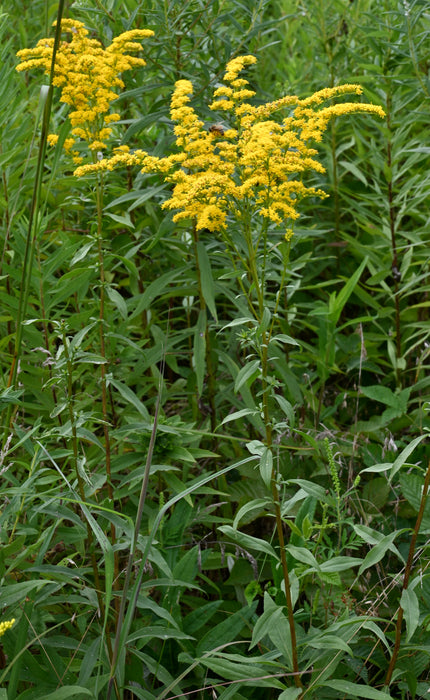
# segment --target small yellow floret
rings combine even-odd
[[[15,622],[15,619],[12,619],[8,621],[4,621],[0,622],[0,637],[2,637],[8,630],[12,628]]]

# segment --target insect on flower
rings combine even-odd
[[[218,136],[223,136],[226,130],[226,128],[223,124],[219,123],[215,123],[209,127],[209,132],[210,132]]]

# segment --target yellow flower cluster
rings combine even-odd
[[[0,622],[0,637],[1,637],[14,625],[15,621],[15,619],[13,619],[9,621],[4,621]]]
[[[302,174],[310,170],[323,174],[324,168],[315,157],[318,153],[308,142],[319,142],[330,120],[334,117],[349,113],[368,112],[384,117],[382,108],[370,104],[356,103],[340,103],[319,108],[326,100],[347,94],[361,95],[361,87],[357,85],[344,85],[332,88],[326,88],[303,100],[295,96],[287,96],[261,106],[254,106],[245,101],[256,94],[247,87],[248,82],[238,76],[244,67],[256,63],[254,56],[243,56],[232,59],[227,66],[223,85],[216,89],[209,109],[221,112],[228,125],[217,125],[207,130],[189,103],[193,90],[191,82],[184,80],[177,81],[171,103],[171,117],[175,124],[176,143],[179,153],[165,158],[152,158],[143,151],[116,155],[97,164],[78,168],[74,173],[79,176],[97,170],[110,170],[119,165],[141,164],[143,172],[163,172],[166,180],[174,184],[172,196],[163,204],[164,208],[176,210],[173,220],[190,219],[196,221],[197,228],[218,231],[224,229],[229,213],[237,218],[239,210],[244,209],[277,224],[297,219],[299,215],[297,208],[300,199],[308,195],[327,196],[321,190],[305,186],[302,181]],[[290,108],[290,113],[283,120],[270,118],[284,108]],[[292,232],[290,228],[285,235],[288,240]]]
[[[88,32],[82,22],[70,19],[63,19],[61,25],[62,31],[71,34],[71,40],[61,42],[55,60],[54,85],[61,87],[61,101],[67,104],[71,109],[69,116],[72,127],[72,138],[66,139],[64,146],[66,151],[71,153],[76,164],[82,162],[79,152],[73,149],[77,140],[82,139],[86,141],[90,150],[94,152],[104,148],[112,130],[108,125],[120,119],[120,115],[115,113],[108,114],[111,102],[117,97],[115,89],[124,87],[120,74],[136,66],[145,66],[145,61],[141,58],[130,55],[142,49],[140,41],[154,34],[151,30],[133,30],[125,32],[113,39],[111,45],[104,49],[99,41],[88,37]],[[54,39],[41,39],[34,48],[20,50],[17,54],[21,61],[17,68],[18,72],[42,66],[49,75],[51,67]],[[52,134],[49,138],[49,143],[54,146],[59,137]]]

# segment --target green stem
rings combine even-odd
[[[215,398],[216,390],[216,381],[212,359],[211,346],[208,323],[206,314],[205,335],[205,360],[207,372],[207,395],[209,404],[211,432],[215,432],[217,423]],[[206,304],[203,293],[202,288],[201,272],[199,263],[198,248],[199,238],[195,220],[192,230],[194,254],[195,258],[197,281],[200,310],[206,312]]]
[[[299,671],[296,634],[288,566],[286,556],[282,517],[277,480],[276,468],[272,467],[271,490],[275,513],[276,525],[284,583],[292,652],[292,663],[295,685],[299,688],[303,687]],[[268,378],[268,351],[271,335],[274,325],[272,320],[270,331],[263,330],[261,338],[260,352],[262,375],[262,406],[265,429],[265,435],[266,447],[271,451],[273,443],[273,434],[269,403],[271,388]],[[253,247],[252,240],[251,227],[249,226],[244,234],[248,245],[249,255],[249,268],[252,278],[252,282],[257,294],[259,316],[260,324],[263,319],[264,307],[264,281],[259,277],[256,262],[256,252]],[[264,267],[267,254],[267,228],[264,232]]]
[[[130,549],[124,582],[121,595],[121,600],[119,612],[117,617],[116,632],[111,662],[110,676],[107,693],[107,700],[110,700],[112,689],[117,686],[116,674],[116,670],[120,648],[120,643],[125,629],[123,629],[125,613],[128,602],[127,598],[131,582],[131,578],[134,567],[137,547],[143,513],[148,487],[153,454],[155,443],[161,397],[161,388],[164,369],[165,358],[164,357],[160,374],[160,384],[155,409],[153,426],[152,428],[139,500],[132,542]],[[130,622],[133,616],[133,611],[130,616]],[[136,601],[131,604],[135,605]]]
[[[104,329],[105,319],[105,277],[103,243],[103,174],[97,179],[96,194],[97,218],[97,231],[98,261],[100,280],[99,334],[100,344],[100,353],[103,359],[106,360],[106,350]],[[106,362],[102,362],[100,366],[101,368],[101,382],[103,427],[105,450],[105,462],[108,496],[113,508],[114,506],[114,495],[111,472],[111,449],[109,427],[108,394],[106,375]],[[116,532],[115,525],[111,522],[110,526],[111,538],[111,543],[114,550],[114,589],[118,589],[119,583],[119,558],[117,550],[115,549],[116,537]],[[119,611],[117,607],[117,616]]]
[[[39,219],[39,212],[43,174],[52,103],[54,74],[55,70],[55,61],[61,35],[61,22],[64,6],[64,0],[59,0],[57,18],[50,73],[49,84],[44,106],[41,132],[33,190],[28,222],[27,234],[23,260],[20,290],[16,320],[16,327],[14,348],[7,386],[15,386],[22,343],[23,325],[27,309],[33,263]],[[8,404],[4,425],[3,448],[8,436],[13,408],[13,404]]]
[[[67,383],[67,402],[72,435],[73,464],[78,486],[79,495],[83,504],[86,502],[84,483],[79,467],[79,447],[76,427],[73,385],[73,363],[69,351],[69,343],[63,323],[61,329],[64,352],[66,361]],[[86,525],[88,547],[90,554],[95,586],[101,617],[104,617],[104,603],[101,588],[97,560],[95,555],[93,534],[90,524],[85,517]]]
[[[416,544],[426,505],[430,483],[430,462],[429,462],[424,482],[419,511],[417,517],[411,539],[410,544],[407,562],[406,564],[402,588],[402,592],[408,588],[408,586],[412,570]],[[396,664],[399,652],[401,639],[401,633],[404,610],[399,604],[397,616],[395,639],[393,651],[385,680],[385,686],[389,686]]]

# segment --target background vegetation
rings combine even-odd
[[[327,173],[307,177],[306,184],[324,188],[330,198],[303,200],[291,243],[282,300],[275,309],[283,256],[272,257],[265,284],[268,313],[284,338],[269,353],[270,374],[261,381],[256,350],[271,320],[250,326],[246,302],[222,240],[206,230],[195,240],[190,222],[175,223],[161,205],[171,190],[157,175],[144,175],[134,168],[114,172],[105,179],[102,240],[103,280],[96,219],[95,180],[74,178],[72,161],[58,148],[40,149],[44,94],[42,73],[17,74],[15,52],[53,34],[57,3],[17,0],[4,6],[0,17],[1,311],[0,321],[1,407],[1,621],[16,620],[1,638],[0,700],[61,698],[281,698],[425,698],[429,690],[430,604],[428,473],[429,347],[430,19],[426,0],[188,1],[87,0],[65,3],[64,16],[80,20],[103,45],[130,28],[150,28],[155,35],[143,45],[146,67],[124,73],[125,88],[114,105],[123,118],[115,127],[114,141],[164,157],[175,147],[168,103],[176,80],[191,79],[195,90],[193,105],[209,126],[215,118],[207,106],[230,58],[253,53],[259,61],[247,74],[258,104],[292,93],[305,98],[319,89],[345,83],[361,83],[367,101],[383,106],[386,121],[359,115],[334,120],[318,148]],[[67,111],[54,91],[50,130],[67,136]],[[280,560],[276,494],[279,500],[289,577],[288,592]],[[270,385],[272,444],[267,448],[266,418],[262,409],[266,380]],[[283,234],[274,229],[270,239],[276,250]],[[288,609],[288,596],[294,609],[294,638]]]

